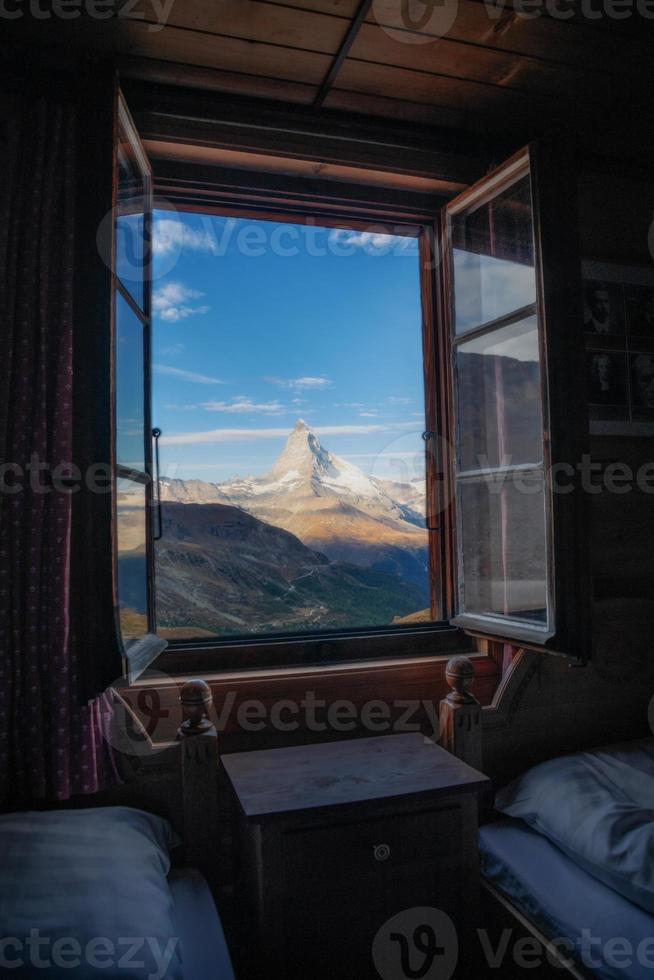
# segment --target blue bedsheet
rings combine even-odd
[[[550,938],[565,939],[573,944],[577,961],[585,971],[597,977],[621,980],[650,980],[654,974],[654,917],[584,871],[547,839],[531,829],[522,820],[503,819],[483,827],[480,832],[481,869],[484,877],[510,899],[514,905]]]

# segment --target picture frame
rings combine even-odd
[[[630,266],[587,260],[582,263],[583,300],[584,316],[582,325],[586,350],[586,387],[591,435],[654,436],[654,267]]]

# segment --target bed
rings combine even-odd
[[[487,900],[484,907],[499,921],[498,906],[505,911],[504,928],[518,912],[518,925],[523,927],[520,934],[536,936],[544,947],[555,941],[555,947],[545,959],[561,976],[562,968],[555,967],[555,961],[568,960],[568,972],[573,975],[640,980],[651,977],[654,966],[654,917],[590,875],[543,836],[530,828],[522,821],[505,818],[484,826],[480,832],[480,856]],[[616,938],[624,941],[623,945],[615,943]],[[643,940],[649,940],[646,948],[642,947]],[[496,909],[492,910],[491,901],[495,901]]]
[[[524,745],[516,742],[516,752],[507,753],[512,731],[521,731],[520,702],[537,672],[535,657],[525,657],[514,677],[510,678],[491,709],[480,709],[460,678],[465,672],[460,664],[451,668],[453,694],[441,708],[442,743],[460,757],[492,769],[498,791],[487,804],[479,838],[482,902],[480,956],[491,977],[563,977],[638,980],[654,975],[654,740],[646,722],[639,725],[648,736],[585,748],[583,728],[576,736],[581,745],[550,757],[540,739],[529,742],[532,759],[518,768],[514,756],[523,759]],[[533,697],[542,699],[542,676]],[[599,716],[606,729],[611,718]],[[503,744],[502,757],[494,751]],[[629,721],[639,723],[635,712]],[[509,778],[497,778],[498,771]]]
[[[235,980],[231,959],[214,897],[220,891],[220,872],[217,852],[218,826],[218,758],[216,732],[207,716],[212,693],[204,682],[189,682],[181,689],[184,718],[177,741],[165,746],[149,746],[147,738],[139,738],[137,755],[128,759],[125,782],[111,792],[61,806],[0,814],[0,973],[29,977],[125,980]]]

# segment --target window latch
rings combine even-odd
[[[157,517],[157,532],[153,537],[154,541],[161,540],[163,532],[161,494],[160,475],[159,440],[162,433],[160,428],[156,427],[152,429],[152,436],[154,440],[155,452],[155,473],[156,495]]]

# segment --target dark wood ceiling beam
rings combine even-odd
[[[343,216],[383,219],[400,223],[420,223],[432,220],[451,194],[425,193],[303,177],[253,172],[166,160],[153,159],[155,193],[176,206],[183,207],[186,202],[200,208],[203,204],[226,205],[233,209],[246,211],[254,206],[267,208],[271,211],[306,213],[316,216],[337,213]]]
[[[443,126],[368,118],[363,128],[361,115],[336,109],[317,113],[311,108],[264,100],[134,81],[124,79],[123,86],[141,135],[146,139],[198,144],[321,160],[325,162],[389,170],[466,183],[483,173],[493,160],[502,159],[513,146],[500,138]]]
[[[324,102],[356,38],[359,31],[370,11],[373,0],[362,0],[356,14],[347,30],[342,42],[324,79],[318,90],[314,103],[314,109],[320,109]]]

